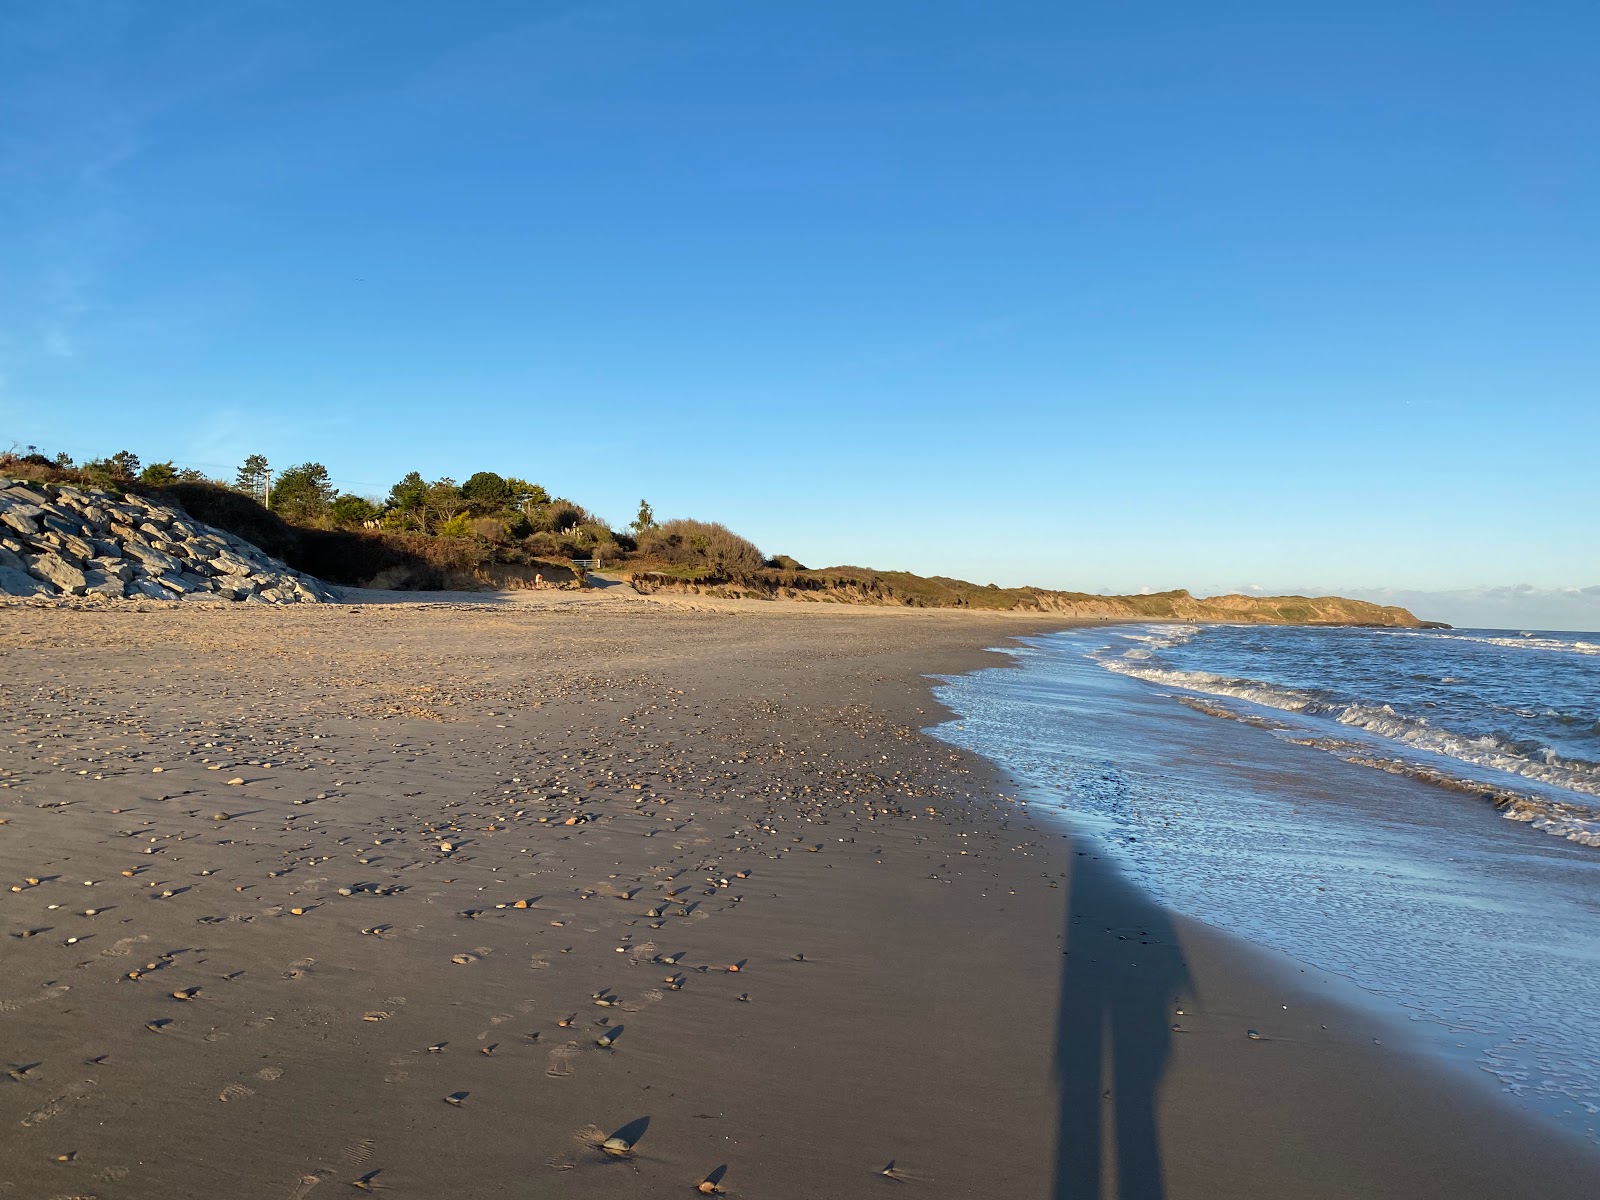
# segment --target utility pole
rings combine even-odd
[[[270,509],[270,499],[272,487],[272,472],[269,466],[265,471],[265,495],[263,503],[266,508]]]

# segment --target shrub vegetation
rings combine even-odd
[[[719,524],[688,520],[659,523],[645,500],[627,530],[617,530],[582,505],[519,476],[479,470],[458,485],[450,476],[430,480],[419,471],[405,472],[381,498],[341,491],[326,465],[311,460],[276,471],[264,455],[248,455],[229,481],[215,480],[166,459],[145,464],[129,449],[78,465],[63,453],[52,457],[31,446],[0,455],[0,475],[141,492],[175,501],[200,521],[231,531],[293,566],[337,584],[417,588],[459,587],[490,583],[501,586],[542,573],[548,579],[570,578],[571,559],[597,560],[603,568],[666,571],[679,578],[741,578],[763,570],[765,561],[752,543]]]

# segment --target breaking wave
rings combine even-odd
[[[1242,700],[1258,706],[1330,721],[1378,740],[1376,744],[1329,737],[1297,737],[1290,740],[1338,753],[1351,761],[1463,791],[1488,795],[1508,819],[1525,822],[1545,833],[1600,847],[1600,808],[1488,784],[1482,779],[1374,752],[1383,744],[1439,756],[1481,771],[1497,772],[1584,797],[1600,797],[1600,763],[1562,754],[1538,742],[1495,732],[1469,734],[1448,730],[1422,716],[1403,713],[1388,704],[1355,702],[1330,692],[1194,670],[1182,670],[1103,651],[1092,656],[1107,670],[1191,693]],[[1178,697],[1193,709],[1282,732],[1296,727],[1240,713],[1213,702]]]
[[[1533,635],[1503,636],[1483,636],[1460,634],[1440,634],[1435,636],[1448,641],[1462,641],[1495,646],[1600,656],[1600,644],[1581,640],[1570,641]]]

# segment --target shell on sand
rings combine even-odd
[[[580,1144],[597,1149],[611,1157],[629,1157],[633,1151],[633,1145],[621,1136],[608,1136],[592,1124],[577,1131],[575,1137]]]

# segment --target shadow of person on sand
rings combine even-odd
[[[1165,1193],[1155,1104],[1169,1054],[1176,1008],[1189,983],[1188,970],[1168,914],[1110,864],[1086,854],[1075,858],[1067,909],[1055,1064],[1059,1094],[1059,1124],[1053,1197],[1057,1200],[1161,1200]]]

